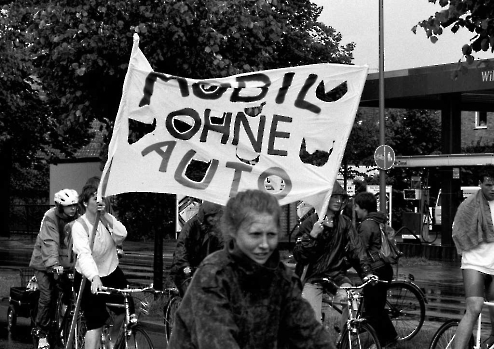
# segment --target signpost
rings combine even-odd
[[[381,145],[376,148],[374,155],[374,159],[376,164],[379,169],[383,170],[387,170],[391,169],[394,165],[395,159],[395,153],[393,149],[389,146],[387,145]]]

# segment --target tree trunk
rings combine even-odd
[[[10,237],[9,223],[10,203],[10,180],[12,168],[12,155],[11,142],[6,140],[0,147],[0,164],[2,164],[2,169],[0,172],[0,218],[0,236],[6,237]]]

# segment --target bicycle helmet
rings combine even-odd
[[[65,206],[73,205],[78,203],[78,195],[77,191],[70,189],[64,189],[54,194],[54,199],[55,203],[60,205]]]

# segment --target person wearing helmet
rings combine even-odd
[[[180,233],[177,241],[177,245],[173,257],[172,265],[170,273],[174,279],[175,283],[181,294],[183,296],[187,288],[188,280],[190,281],[193,272],[199,265],[205,257],[214,252],[223,248],[223,240],[222,235],[218,228],[218,223],[222,213],[222,206],[208,201],[204,201],[199,209],[198,213],[185,224]]]
[[[322,287],[316,283],[312,283],[312,280],[325,277],[330,279],[338,286],[351,286],[351,281],[347,275],[347,270],[352,266],[358,271],[367,274],[371,272],[365,253],[365,249],[350,219],[341,213],[345,206],[348,196],[346,192],[337,181],[335,181],[325,217],[321,220],[315,213],[302,222],[293,252],[294,257],[297,262],[296,272],[302,279],[304,286],[302,296],[307,299],[314,309],[317,318],[320,322],[322,318]],[[346,293],[338,291],[335,298],[346,297]],[[342,327],[345,322],[347,313],[344,312],[341,321]]]
[[[78,194],[75,190],[69,189],[64,189],[54,194],[55,207],[51,208],[45,213],[41,222],[40,230],[37,236],[29,266],[34,269],[40,293],[37,313],[35,321],[34,334],[39,337],[38,348],[43,349],[48,349],[49,345],[47,339],[47,335],[51,321],[50,316],[51,310],[55,305],[57,294],[56,276],[63,273],[63,265],[61,252],[64,246],[64,229],[66,225],[78,217]],[[62,282],[61,285],[69,285],[68,283]]]

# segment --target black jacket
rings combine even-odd
[[[354,267],[359,274],[363,276],[370,274],[371,270],[365,249],[349,218],[343,215],[336,215],[334,218],[334,228],[325,227],[322,233],[315,239],[310,236],[310,233],[314,224],[318,219],[317,214],[313,214],[302,223],[299,232],[293,252],[294,257],[297,262],[296,271],[299,276],[305,265],[309,265],[304,280],[310,282],[310,278],[328,277],[333,278],[340,274],[345,274],[350,267]]]

